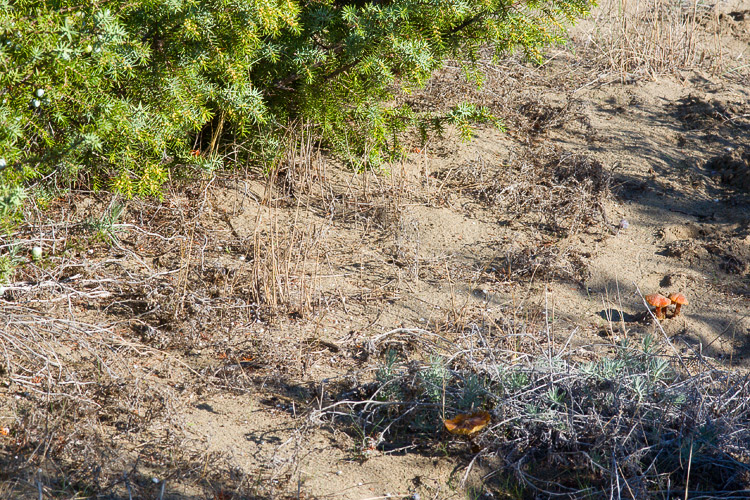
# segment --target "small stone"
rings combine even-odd
[[[626,219],[622,219],[619,224],[619,228],[623,230],[628,229],[629,227],[629,223]]]

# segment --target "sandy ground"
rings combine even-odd
[[[606,352],[609,339],[638,338],[657,329],[646,317],[642,294],[684,292],[691,302],[680,316],[660,323],[683,352],[694,351],[745,369],[750,331],[750,202],[746,188],[731,185],[706,164],[747,144],[747,125],[714,123],[695,129],[688,116],[707,106],[741,105],[747,114],[750,95],[747,87],[714,81],[697,72],[676,78],[582,90],[574,97],[579,119],[548,130],[541,142],[561,154],[582,155],[599,163],[612,188],[597,221],[584,214],[580,220],[560,215],[562,225],[580,225],[568,237],[547,229],[555,214],[518,215],[485,203],[458,181],[452,184],[448,175],[491,178],[502,179],[495,193],[514,188],[506,168],[521,161],[512,137],[492,129],[481,130],[473,143],[461,144],[453,136],[413,157],[409,163],[393,166],[391,181],[405,191],[394,233],[382,238],[368,228],[358,228],[329,222],[325,247],[326,273],[337,277],[328,286],[347,297],[325,314],[313,313],[314,333],[307,322],[283,324],[269,330],[277,340],[300,339],[312,334],[336,346],[350,346],[395,327],[425,327],[445,320],[457,309],[468,316],[479,310],[551,310],[563,335],[575,331],[571,344],[580,356]],[[228,452],[249,470],[295,452],[302,489],[315,496],[354,499],[420,494],[422,498],[462,498],[466,494],[457,485],[456,460],[450,457],[394,456],[372,449],[365,460],[352,460],[351,455],[363,444],[333,431],[312,431],[301,443],[291,440],[294,418],[274,416],[274,408],[255,408],[252,396],[228,400],[222,397],[206,401],[226,422],[216,429],[216,415],[196,407],[183,415],[193,436],[211,450]],[[316,360],[301,368],[308,380],[322,380],[358,368],[322,346]],[[551,263],[540,260],[539,245],[559,249]],[[366,302],[355,298],[363,288],[383,297]],[[517,255],[521,278],[514,278],[514,261],[506,256]],[[570,210],[561,203],[541,210]]]
[[[163,234],[156,252],[148,235],[125,227],[119,244],[73,249],[70,270],[45,277],[57,279],[78,275],[103,284],[108,272],[148,284],[106,287],[110,297],[67,301],[62,306],[36,303],[23,288],[7,291],[0,304],[12,313],[20,303],[54,317],[104,326],[123,338],[121,345],[144,345],[131,351],[129,390],[159,393],[159,413],[146,420],[150,400],[144,395],[141,426],[120,420],[99,422],[101,435],[122,447],[116,462],[129,470],[142,495],[157,498],[160,460],[133,462],[152,442],[172,442],[191,458],[198,481],[167,478],[164,498],[231,498],[231,492],[206,472],[218,468],[271,497],[352,499],[397,498],[467,498],[467,488],[478,487],[491,466],[478,463],[464,479],[468,453],[394,450],[337,426],[314,412],[334,402],[332,394],[348,380],[368,381],[379,361],[368,357],[366,343],[390,330],[422,328],[451,337],[451,329],[484,318],[524,317],[528,324],[554,323],[552,334],[573,358],[590,359],[609,352],[615,342],[663,332],[685,355],[700,355],[742,371],[749,367],[750,353],[750,80],[738,73],[717,74],[700,67],[651,77],[621,78],[584,71],[574,77],[569,73],[580,55],[562,51],[541,68],[520,65],[513,74],[500,67],[478,91],[450,68],[412,99],[437,108],[463,90],[483,98],[506,123],[509,132],[481,126],[472,142],[462,142],[455,131],[415,146],[407,161],[389,166],[387,172],[354,174],[324,154],[289,162],[276,183],[268,184],[260,177],[217,179],[173,192],[162,205],[129,202],[122,221]],[[750,4],[719,4],[712,19],[720,23],[725,57],[746,66],[750,47]],[[683,292],[690,300],[680,316],[653,323],[641,296],[656,292]],[[107,208],[108,199],[79,197],[61,204],[78,221]],[[0,390],[8,398],[0,417],[15,426],[25,392],[15,384],[5,384]],[[36,491],[29,477],[12,488],[19,499]],[[126,499],[128,482],[119,482],[110,493]],[[183,388],[199,378],[212,381],[199,391]],[[255,305],[258,297],[278,305],[273,312]],[[583,25],[573,34],[584,40],[590,26]]]

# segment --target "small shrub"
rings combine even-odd
[[[298,120],[316,124],[320,140],[357,162],[377,163],[399,153],[397,132],[420,122],[422,131],[453,123],[465,137],[470,135],[469,122],[494,120],[485,110],[465,103],[443,116],[417,116],[410,108],[388,104],[396,92],[422,86],[449,56],[474,61],[481,46],[491,44],[498,52],[519,47],[538,59],[542,45],[561,41],[564,24],[586,14],[591,4],[588,0],[526,1],[512,5],[502,0],[480,1],[445,0],[436,4],[401,0],[390,2],[357,2],[284,0],[228,2],[224,0],[150,0],[94,2],[0,1],[0,6],[0,121],[0,168],[5,181],[13,183],[49,176],[65,187],[83,182],[94,187],[110,187],[127,197],[156,195],[175,167],[187,164],[209,171],[216,168],[229,150],[221,147],[222,139],[243,155],[242,161],[270,166],[281,155],[286,127]]]
[[[745,399],[750,396],[750,384],[745,376],[708,369],[694,377],[680,370],[680,361],[661,356],[654,338],[647,336],[637,348],[624,341],[612,356],[590,363],[574,363],[558,358],[540,357],[522,365],[498,362],[499,352],[487,349],[484,363],[479,349],[462,347],[424,365],[409,364],[402,360],[399,369],[388,354],[377,371],[378,390],[383,404],[372,404],[368,397],[360,403],[348,401],[349,415],[367,434],[378,434],[385,447],[407,443],[462,454],[471,449],[502,477],[514,477],[523,490],[547,495],[552,492],[571,498],[591,497],[627,485],[646,491],[685,488],[686,470],[690,462],[690,490],[715,492],[747,489],[746,457],[750,456],[750,416]],[[439,434],[444,418],[473,409],[489,410],[494,422],[471,441],[471,447],[445,447],[446,434]],[[404,369],[407,364],[420,369]],[[402,390],[414,386],[416,391]]]
[[[105,243],[117,243],[118,239],[117,235],[119,220],[125,207],[123,204],[115,200],[111,204],[105,213],[99,219],[91,218],[85,221],[84,225],[91,230],[95,232],[96,237]]]

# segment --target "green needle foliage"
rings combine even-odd
[[[421,86],[449,57],[472,62],[482,46],[490,45],[500,52],[519,47],[536,58],[542,45],[560,42],[564,25],[587,13],[591,0],[130,0],[64,1],[0,0],[0,167],[4,182],[14,183],[45,176],[64,186],[82,182],[97,187],[103,182],[127,196],[156,194],[177,165],[193,164],[208,169],[218,166],[215,153],[222,136],[242,145],[248,160],[267,165],[279,156],[284,128],[299,119],[317,125],[322,142],[365,163],[376,163],[398,152],[396,133],[414,124],[424,131],[452,122],[467,136],[467,123],[494,120],[484,109],[465,104],[444,116],[419,116],[407,107],[389,105],[397,92]]]

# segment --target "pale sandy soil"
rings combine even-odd
[[[509,132],[481,126],[472,142],[462,142],[454,130],[415,147],[407,161],[389,166],[387,172],[353,173],[323,154],[287,166],[286,181],[268,185],[260,176],[202,181],[176,191],[163,204],[128,202],[118,245],[79,246],[66,255],[67,269],[27,270],[28,282],[69,279],[79,295],[58,289],[59,302],[43,302],[29,284],[7,291],[0,302],[12,327],[24,313],[41,315],[63,333],[71,320],[101,327],[127,361],[112,364],[119,377],[107,387],[133,396],[130,408],[109,418],[79,417],[96,424],[96,442],[114,443],[110,465],[130,474],[130,482],[110,480],[112,498],[127,498],[129,486],[145,498],[157,498],[161,489],[150,477],[168,476],[163,498],[231,498],[233,485],[256,486],[259,497],[362,499],[391,497],[433,499],[467,498],[467,488],[479,487],[493,464],[478,463],[463,477],[472,453],[439,447],[451,437],[436,431],[434,448],[398,451],[337,425],[318,410],[334,403],[342,387],[370,381],[382,359],[368,351],[368,341],[396,328],[421,328],[457,341],[462,326],[488,319],[523,318],[527,326],[552,324],[551,338],[528,337],[532,350],[547,343],[563,348],[571,359],[592,359],[611,352],[615,342],[663,332],[685,356],[702,355],[723,366],[745,371],[750,363],[750,86],[746,71],[716,73],[701,67],[646,77],[591,70],[585,49],[593,20],[574,31],[579,54],[559,50],[544,67],[502,65],[494,69],[480,91],[449,69],[410,100],[435,110],[464,95],[473,95],[506,121]],[[727,69],[747,66],[750,53],[750,4],[719,4],[706,33],[719,33]],[[682,291],[691,300],[682,315],[654,324],[640,295],[656,292]],[[20,417],[30,388],[11,382],[1,385],[0,424],[18,428],[33,423]],[[33,498],[39,481],[14,460],[8,440],[0,462],[23,472],[4,478],[10,496]],[[64,216],[77,221],[104,211],[110,199],[80,195],[58,203]],[[41,481],[51,487],[67,472],[45,467]],[[81,451],[72,463],[89,468],[88,455]],[[273,309],[255,306],[258,297],[279,306]],[[163,235],[157,239],[134,229],[135,225]],[[87,343],[97,344],[96,327],[90,326]],[[498,485],[485,490],[489,498],[503,493]],[[168,465],[185,467],[190,473],[172,474]],[[90,290],[107,290],[108,296],[90,296]],[[222,473],[234,478],[222,485]]]

